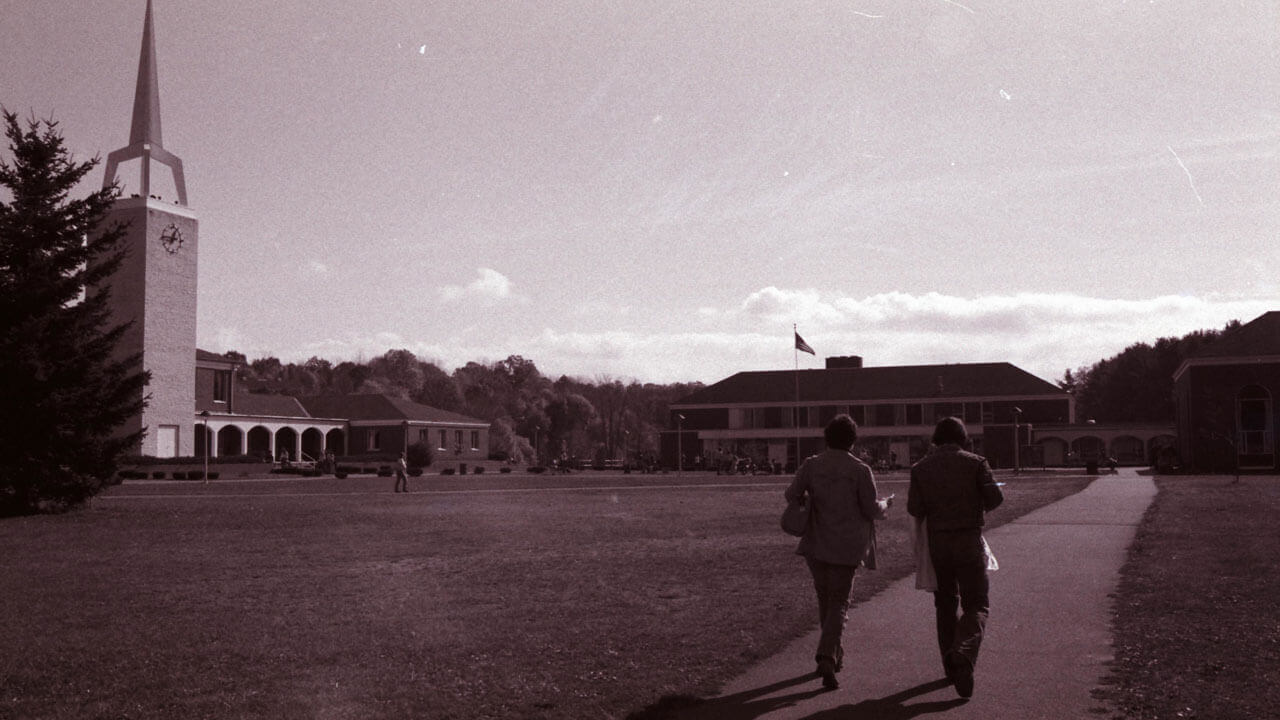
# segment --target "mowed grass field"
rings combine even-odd
[[[130,483],[112,489],[80,512],[0,521],[0,718],[620,718],[671,695],[709,696],[723,682],[814,626],[810,580],[790,538],[776,527],[787,477],[587,475],[549,477],[525,475],[415,479],[410,495],[392,494],[390,478]],[[905,474],[880,476],[880,494],[897,493],[899,504],[878,530],[880,570],[858,572],[854,596],[863,600],[911,569]],[[1006,503],[988,518],[996,525],[1085,487],[1086,477],[1049,474],[1007,478]]]
[[[1179,719],[1249,720],[1280,717],[1280,476],[1244,476],[1237,482],[1232,476],[1156,477],[1158,493],[1131,546],[1116,598],[1115,639],[1116,655],[1108,685],[1100,694],[1117,710],[1116,717],[1134,720]]]

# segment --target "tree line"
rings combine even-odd
[[[1191,357],[1200,349],[1222,335],[1241,326],[1240,320],[1232,320],[1221,330],[1198,330],[1179,337],[1160,338],[1153,343],[1139,342],[1129,346],[1114,356],[1074,370],[1068,369],[1057,383],[1060,388],[1072,393],[1076,400],[1076,416],[1079,421],[1093,420],[1108,423],[1148,422],[1153,423],[1174,423],[1176,419],[1173,376],[1183,361]]]
[[[394,349],[368,361],[346,361],[335,363],[315,356],[302,363],[285,363],[273,356],[249,361],[242,353],[230,352],[226,356],[239,362],[238,381],[249,392],[304,396],[377,392],[490,422],[490,456],[530,463],[564,455],[589,462],[658,451],[658,433],[666,429],[668,404],[703,386],[699,383],[654,384],[600,376],[591,380],[562,376],[554,380],[542,374],[533,361],[516,354],[493,363],[469,362],[451,373],[405,349]]]

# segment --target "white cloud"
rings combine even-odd
[[[295,362],[316,355],[335,361],[376,357],[390,349],[405,348],[449,371],[470,361],[490,363],[516,353],[531,359],[550,378],[566,375],[591,379],[603,376],[646,382],[715,382],[740,371],[802,369],[820,368],[829,356],[860,355],[867,366],[989,362],[1009,362],[1051,382],[1060,378],[1064,371],[1111,357],[1134,343],[1180,336],[1199,329],[1220,329],[1230,320],[1248,321],[1268,310],[1280,308],[1280,298],[1240,298],[1167,295],[1135,299],[1110,299],[1070,294],[1028,293],[964,297],[937,293],[887,293],[858,298],[816,291],[767,287],[723,308],[705,306],[691,309],[686,324],[667,330],[638,329],[625,322],[603,330],[568,329],[553,322],[534,334],[523,336],[418,339],[392,332],[369,333],[319,341],[295,349],[275,348],[269,353]],[[218,331],[218,349],[251,349],[257,346],[231,328]],[[818,356],[794,353],[791,334],[793,321]]]
[[[310,260],[309,265],[311,272],[317,275],[329,275],[329,268],[325,263],[315,260]]]
[[[510,280],[500,272],[489,268],[479,268],[477,272],[479,277],[465,286],[453,285],[442,287],[439,291],[440,298],[445,301],[474,300],[496,301],[501,300],[521,300],[520,296],[513,294]]]

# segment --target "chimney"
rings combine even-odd
[[[826,358],[826,369],[857,369],[863,366],[861,356],[852,355],[850,356],[835,356]]]

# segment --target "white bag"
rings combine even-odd
[[[934,568],[931,561],[928,545],[928,538],[925,519],[920,518],[914,518],[913,548],[916,566],[916,579],[915,588],[931,592],[937,590],[937,580]]]

